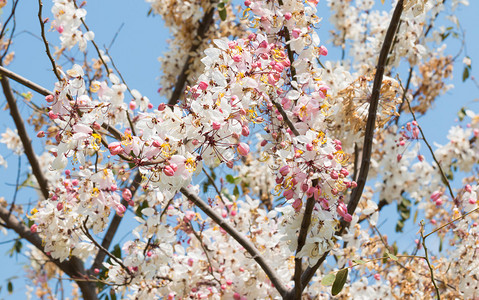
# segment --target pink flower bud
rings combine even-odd
[[[126,210],[125,206],[121,204],[120,204],[116,206],[115,209],[117,213],[119,216],[123,216]]]
[[[57,210],[60,211],[62,210],[64,206],[62,202],[58,202],[57,205]]]
[[[54,96],[52,95],[47,95],[45,98],[45,100],[49,103],[53,102],[54,100]]]
[[[402,155],[400,154],[398,154],[397,157],[397,162],[398,162],[402,159]]]
[[[349,175],[349,171],[347,169],[343,168],[342,168],[340,172],[344,177],[345,175],[345,177]]]
[[[132,197],[132,193],[130,189],[126,188],[125,188],[122,193],[122,196],[125,201],[130,201]]]
[[[45,136],[45,132],[44,131],[40,131],[37,133],[37,137],[39,138],[43,138]]]
[[[129,104],[129,108],[132,110],[135,110],[136,108],[136,102],[135,101],[131,101]]]
[[[59,32],[58,33],[62,34],[62,33],[64,30],[63,26],[59,26],[55,29]]]
[[[284,18],[287,20],[290,20],[292,16],[292,14],[288,12],[284,14]]]
[[[437,191],[433,192],[433,193],[430,198],[432,199],[430,200],[437,201],[443,194],[443,193],[438,191]]]
[[[38,225],[37,224],[33,224],[30,229],[30,230],[32,233],[36,233],[38,229]]]
[[[326,47],[324,46],[320,46],[319,49],[319,55],[323,56],[327,56],[328,55],[328,51]]]
[[[232,57],[233,61],[237,62],[241,62],[242,58],[242,56],[237,54],[238,55],[235,55]]]
[[[56,114],[51,111],[48,113],[49,118],[52,120],[54,120],[58,118],[58,114]]]
[[[289,190],[285,190],[283,193],[284,197],[289,200],[290,199],[292,199],[294,195],[294,191],[291,189],[287,189]]]
[[[154,107],[152,103],[148,103],[147,107],[149,108],[147,109],[152,109]]]
[[[380,274],[375,274],[374,277],[374,279],[379,281],[381,278]]]
[[[120,142],[113,142],[109,144],[108,147],[109,150],[112,155],[116,155],[121,153],[125,150],[122,147]]]
[[[297,28],[296,28],[292,30],[292,37],[295,39],[299,37],[301,33],[301,29]]]
[[[339,177],[337,173],[338,172],[333,171],[330,173],[330,177],[334,180],[338,179]]]
[[[93,122],[92,126],[94,130],[99,130],[101,129],[101,125],[95,121],[96,122]]]
[[[98,275],[100,272],[101,271],[97,268],[95,268],[94,271],[94,273]]]
[[[164,174],[168,176],[174,176],[175,171],[174,170],[171,166],[166,166],[163,170]]]
[[[251,0],[245,0],[244,3],[245,6],[248,7],[251,5]]]
[[[297,198],[293,203],[292,206],[296,212],[299,212],[302,206],[302,202],[301,199]]]
[[[279,172],[282,176],[286,176],[290,171],[290,167],[288,165],[284,165],[286,166],[281,167],[279,171]]]
[[[470,193],[471,191],[472,193],[472,188],[469,184],[465,186],[465,190]]]
[[[242,128],[242,132],[241,134],[246,137],[249,136],[250,132],[249,128],[247,126],[243,126]]]
[[[416,128],[413,128],[412,132],[412,136],[414,139],[418,139],[419,135],[420,132],[418,127],[414,127]]]
[[[213,130],[219,130],[221,128],[221,124],[217,122],[213,122],[212,125]]]
[[[241,156],[246,156],[249,152],[250,149],[248,144],[241,142],[240,142],[237,147],[238,151]]]
[[[198,86],[199,88],[200,89],[204,91],[207,89],[208,85],[209,84],[203,81],[201,82],[200,82]]]
[[[165,110],[166,106],[166,104],[164,103],[160,103],[158,106],[158,111],[162,111]]]

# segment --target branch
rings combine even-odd
[[[287,288],[283,284],[278,276],[272,267],[268,263],[252,243],[233,227],[228,223],[224,221],[224,219],[207,204],[202,201],[199,197],[187,188],[181,188],[180,192],[190,200],[215,222],[222,228],[245,249],[260,266],[266,274],[280,294],[284,298],[287,294]]]
[[[0,74],[10,78],[11,79],[27,87],[44,96],[53,95],[53,92],[52,92],[45,88],[21,76],[7,69],[2,66],[0,66]]]
[[[94,282],[88,281],[89,280],[84,281],[86,277],[82,261],[73,255],[68,261],[61,262],[56,259],[52,259],[52,262],[56,264],[61,270],[74,280],[75,280],[81,291],[84,299],[93,300],[98,299],[96,293]],[[29,242],[51,259],[51,257],[45,253],[42,240],[39,235],[30,231],[31,230],[14,216],[9,214],[9,211],[0,205],[0,219],[2,219],[7,227],[14,230],[19,236]]]
[[[38,183],[43,196],[47,200],[49,196],[48,183],[46,179],[40,166],[39,162],[33,149],[32,142],[28,135],[25,127],[25,123],[22,118],[19,111],[12,91],[8,80],[6,77],[2,77],[0,80],[3,90],[5,96],[9,107],[10,113],[13,119],[23,146],[25,153],[32,168],[32,171]]]
[[[197,43],[193,43],[188,52],[189,53],[195,53],[201,45],[201,40],[205,37],[206,33],[213,22],[213,18],[215,10],[213,5],[205,14],[202,21],[201,21],[197,30]],[[180,96],[184,89],[187,78],[186,72],[188,71],[191,64],[190,61],[193,55],[189,54],[186,59],[180,74],[177,79],[174,89],[173,93],[168,102],[169,105],[175,105],[178,101]]]
[[[403,9],[403,0],[399,0],[395,9],[380,52],[378,63],[374,80],[372,94],[370,100],[370,104],[365,133],[361,165],[358,177],[357,186],[352,192],[351,198],[348,204],[348,213],[352,215],[357,207],[367,179],[370,163],[376,119],[376,118],[381,86],[387,58]],[[347,225],[341,227],[345,228]]]
[[[48,57],[49,58],[52,65],[52,69],[55,75],[60,82],[62,79],[59,73],[54,59],[51,54],[49,47],[49,44],[46,38],[45,33],[44,22],[42,17],[42,13],[43,5],[41,0],[38,0],[39,6],[38,17],[40,24],[41,30],[41,34],[45,47],[46,52]]]
[[[434,268],[429,260],[428,251],[427,247],[426,246],[425,237],[423,234],[424,228],[424,224],[425,223],[421,222],[421,228],[420,232],[422,240],[422,244],[424,249],[425,257],[424,259],[426,260],[428,267],[430,271],[431,280],[434,286],[436,293],[437,300],[439,300],[441,299],[439,289],[436,283],[434,275]]]
[[[281,105],[275,101],[272,100],[272,102],[278,110],[283,118],[283,119],[294,134],[295,136],[299,136],[300,135],[298,131],[295,127],[291,120],[290,120],[288,116]]]
[[[369,169],[376,119],[376,117],[383,75],[387,58],[403,9],[403,0],[398,0],[381,49],[375,75],[369,110],[365,133],[362,156],[362,160],[357,182],[357,186],[352,192],[350,200],[348,204],[348,213],[352,215],[356,209],[365,186]],[[331,251],[327,251],[321,258],[316,265],[307,268],[303,274],[302,279],[302,284],[303,288],[307,285],[329,253]],[[341,227],[337,234],[341,235],[344,231],[349,225],[349,223],[342,220],[341,223]]]
[[[120,224],[123,218],[116,214],[115,214],[105,235],[102,241],[101,246],[105,249],[109,249],[114,236],[117,231]],[[105,258],[106,254],[105,252],[99,251],[96,257],[95,256],[94,262],[90,268],[90,271],[93,272],[94,268],[100,268]],[[133,198],[141,182],[142,177],[139,171],[138,171],[135,176],[132,183],[129,188],[132,194],[132,198]],[[120,204],[127,206],[128,204],[123,198]]]
[[[296,252],[295,263],[295,267],[294,278],[295,286],[293,291],[294,293],[294,299],[301,299],[301,295],[303,288],[301,280],[302,268],[302,257],[297,257],[297,255],[301,250],[305,244],[306,239],[309,227],[311,223],[311,217],[315,202],[314,196],[307,199],[306,207],[302,221],[298,238],[298,244]],[[317,179],[315,183],[313,180],[313,186],[317,186]]]

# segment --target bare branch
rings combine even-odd
[[[213,18],[215,9],[213,5],[205,14],[201,22],[198,27],[196,37],[198,43],[193,43],[188,52],[189,53],[195,53],[201,45],[201,41],[205,36],[209,28],[213,22]],[[187,77],[187,72],[190,66],[190,60],[192,59],[192,55],[188,55],[179,76],[178,77],[175,85],[174,90],[168,102],[169,105],[175,105],[178,101],[184,89],[186,83]]]
[[[10,78],[15,81],[31,89],[40,94],[46,96],[51,95],[54,93],[47,89],[23,77],[7,69],[2,66],[0,66],[0,74]]]
[[[350,200],[348,204],[348,213],[353,215],[361,197],[367,179],[370,163],[377,111],[383,75],[388,54],[398,26],[403,9],[403,0],[399,0],[397,3],[383,43],[379,57],[374,80],[372,94],[370,99],[370,103],[365,133],[360,171],[358,175],[357,186],[352,192]],[[303,288],[307,285],[329,253],[331,251],[327,251],[313,267],[308,267],[303,274],[301,282],[302,282]],[[343,220],[341,222],[341,227],[337,234],[341,235],[350,223]]]
[[[40,166],[39,162],[33,149],[32,142],[27,133],[24,121],[23,120],[18,109],[15,99],[8,80],[6,77],[2,77],[0,80],[3,90],[5,96],[8,104],[10,113],[13,119],[15,124],[26,155],[31,166],[34,175],[38,183],[43,196],[47,200],[49,196],[48,183],[46,179]]]
[[[40,23],[41,31],[41,35],[45,46],[45,50],[49,59],[52,65],[52,69],[55,75],[60,82],[62,79],[59,72],[58,71],[55,61],[50,51],[48,42],[45,35],[45,24],[42,15],[43,4],[41,0],[38,0],[39,5],[38,18]]]

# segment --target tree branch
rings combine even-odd
[[[32,233],[28,227],[26,226],[14,216],[9,214],[9,211],[4,207],[0,206],[0,217],[5,223],[6,227],[12,229],[22,238],[29,242],[42,252],[65,273],[74,280],[75,280],[81,291],[84,299],[93,300],[98,299],[96,294],[95,283],[87,280],[85,282],[86,276],[82,261],[73,255],[68,261],[61,262],[57,259],[53,259],[45,253],[42,240],[36,233]]]
[[[213,5],[205,14],[197,30],[196,39],[199,42],[193,43],[190,48],[188,53],[195,53],[201,45],[201,41],[205,36],[209,28],[213,22],[213,18],[215,9]],[[177,78],[173,93],[168,102],[169,105],[175,105],[178,101],[184,89],[187,78],[187,74],[185,73],[189,70],[190,64],[190,61],[193,55],[189,54],[186,59],[180,74]]]
[[[364,140],[360,170],[358,175],[357,186],[352,192],[350,200],[348,204],[348,213],[353,215],[356,209],[365,186],[369,169],[376,119],[376,118],[381,86],[387,58],[403,9],[403,0],[399,0],[397,3],[383,43],[380,53],[376,70],[368,115]],[[329,253],[331,251],[327,251],[321,258],[315,266],[306,268],[301,280],[303,288],[307,285]],[[341,220],[341,227],[337,234],[342,235],[345,229],[349,226],[349,222]]]
[[[9,107],[10,113],[13,119],[18,132],[18,134],[23,145],[24,151],[32,168],[32,171],[38,183],[43,196],[47,200],[49,196],[48,183],[46,179],[40,166],[39,162],[33,149],[32,142],[27,133],[24,122],[17,107],[15,98],[12,91],[8,80],[6,77],[2,77],[0,80],[3,90],[5,96]]]
[[[102,241],[101,246],[105,249],[109,249],[114,236],[117,231],[120,224],[123,218],[119,215],[115,214],[108,228]],[[99,251],[93,262],[92,266],[90,268],[90,272],[93,272],[95,268],[100,268],[104,260],[107,253],[103,251]],[[132,183],[129,188],[132,194],[132,198],[133,198],[141,182],[142,177],[139,171],[138,171],[135,176]],[[120,204],[127,206],[128,204],[123,198]]]
[[[51,95],[54,93],[47,89],[23,77],[7,69],[2,66],[0,66],[0,74],[10,78],[15,81],[31,89],[40,94],[46,96]]]
[[[186,188],[181,188],[180,192],[196,205],[198,207],[216,223],[222,228],[245,249],[260,266],[274,285],[282,297],[285,297],[288,291],[272,267],[268,263],[252,243],[233,227],[229,223],[225,222],[223,218],[217,213],[207,204],[202,201],[195,193]]]

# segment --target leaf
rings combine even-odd
[[[348,268],[344,268],[346,269],[342,269],[336,274],[336,278],[333,284],[332,289],[332,295],[335,296],[339,294],[343,288],[346,282],[348,274]]]
[[[12,294],[13,292],[13,285],[11,281],[9,281],[7,285],[7,289],[9,294]]]
[[[388,252],[386,252],[389,258],[390,258],[395,261],[399,260],[398,259],[398,257],[393,254],[392,254]]]
[[[470,68],[466,67],[464,69],[462,78],[463,82],[469,78],[469,69]]]
[[[239,198],[240,193],[239,190],[238,186],[236,185],[233,191],[233,195],[237,198]]]
[[[334,273],[330,273],[322,278],[321,283],[324,286],[328,286],[333,284],[336,278],[336,275]]]
[[[457,114],[460,121],[464,121],[463,120],[466,116],[465,106],[464,108],[463,106]]]
[[[234,184],[234,178],[231,174],[227,174],[229,175],[226,175],[226,181],[229,183]]]
[[[443,246],[443,237],[440,237],[439,250],[439,252],[442,252]]]
[[[224,21],[225,21],[227,17],[227,13],[225,8],[225,4],[224,2],[220,2],[218,5],[218,12],[221,20]]]
[[[366,262],[360,259],[356,260],[353,260],[354,263],[357,264],[361,265],[366,263]]]

